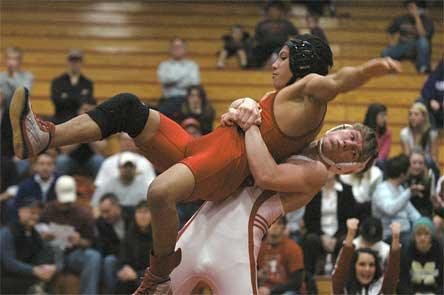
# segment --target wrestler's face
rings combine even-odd
[[[362,135],[359,131],[352,129],[343,129],[327,133],[329,134],[324,135],[322,150],[324,155],[331,160],[336,163],[359,162],[361,155],[363,147]]]
[[[285,87],[293,75],[290,69],[289,56],[290,52],[288,46],[284,46],[279,53],[278,57],[272,66],[272,73],[273,85],[276,90],[279,90]]]
[[[376,270],[376,262],[374,256],[368,253],[359,253],[359,255],[355,265],[355,271],[357,280],[363,285],[368,285],[373,280]]]

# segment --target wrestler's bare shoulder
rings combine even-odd
[[[306,185],[308,190],[318,190],[322,188],[326,181],[328,173],[326,166],[319,161],[315,161],[310,159],[309,160],[302,156],[294,156],[289,158],[286,162],[287,163],[295,165],[301,169],[297,169],[302,172]]]

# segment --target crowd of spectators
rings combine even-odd
[[[407,14],[394,19],[387,30],[390,42],[382,54],[397,59],[409,58],[415,60],[418,73],[430,73],[418,98],[406,115],[406,127],[399,132],[403,154],[390,158],[394,128],[389,128],[388,109],[384,104],[370,104],[363,123],[376,131],[380,148],[379,156],[374,166],[366,172],[339,176],[331,174],[326,184],[307,206],[280,219],[271,226],[259,252],[258,267],[259,294],[287,294],[316,293],[315,276],[332,274],[334,293],[367,294],[393,293],[396,288],[399,294],[430,293],[443,294],[444,178],[439,176],[438,137],[444,122],[444,88],[443,59],[432,73],[430,60],[433,24],[418,1],[404,1]],[[149,260],[149,252],[152,247],[151,216],[146,200],[147,188],[156,175],[155,169],[138,150],[129,136],[123,133],[117,136],[119,151],[111,156],[107,154],[108,141],[103,141],[69,146],[59,150],[49,150],[30,161],[21,161],[12,157],[7,140],[2,140],[0,256],[1,294],[55,291],[59,277],[69,274],[77,275],[81,294],[127,294],[135,290]],[[215,111],[201,82],[198,63],[187,58],[187,40],[175,37],[170,43],[171,58],[159,64],[157,73],[162,92],[157,108],[182,126],[188,133],[197,138],[212,131]],[[237,57],[240,68],[260,68],[266,65],[283,43],[300,32],[287,17],[289,11],[285,2],[267,1],[264,18],[258,22],[253,36],[240,25],[233,25],[229,34],[222,36],[223,46],[219,52],[216,66],[223,70],[227,58]],[[52,81],[50,97],[55,111],[50,119],[56,123],[62,123],[95,107],[94,84],[82,71],[85,55],[80,49],[70,49],[67,56],[68,71]],[[8,123],[8,105],[15,88],[22,85],[32,91],[33,74],[21,69],[23,53],[19,48],[11,47],[5,50],[6,71],[0,73],[0,90],[2,137]],[[328,40],[318,22],[323,9],[311,8],[305,20],[310,33]],[[88,196],[87,204],[80,202],[79,188],[82,184],[77,175],[87,176],[94,184],[95,191]],[[178,204],[180,227],[192,216],[202,202]],[[334,11],[331,1],[319,1],[323,5]]]

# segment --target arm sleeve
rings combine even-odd
[[[388,265],[384,274],[384,278],[380,294],[394,294],[397,284],[400,272],[400,249],[396,249],[398,250],[391,250],[390,253],[389,258]]]
[[[424,103],[427,107],[429,104],[431,99],[434,99],[436,95],[436,91],[435,84],[436,82],[444,72],[443,67],[444,67],[444,63],[441,61],[438,65],[438,67],[430,74],[425,83],[422,89],[421,93],[421,97],[420,101]]]
[[[384,185],[380,185],[376,190],[373,196],[373,201],[375,206],[382,212],[386,215],[391,216],[397,214],[409,201],[411,193],[409,188],[402,192],[398,198],[393,199],[389,192]]]
[[[157,72],[158,78],[162,85],[163,84],[174,83],[181,79],[182,77],[177,75],[171,68],[170,64],[167,62],[162,62],[159,66]]]
[[[349,246],[343,245],[343,246],[337,259],[334,270],[332,276],[332,284],[333,294],[343,294],[348,278],[349,271],[352,258],[354,251],[354,246]]]
[[[390,151],[391,144],[392,138],[392,133],[390,129],[387,129],[387,131],[383,138],[381,145],[379,148],[379,159],[387,159],[389,155]]]
[[[387,32],[388,33],[392,35],[398,32],[399,32],[400,26],[399,28],[400,23],[399,25],[400,20],[399,17],[397,19],[396,17],[388,27],[386,30]]]
[[[31,92],[33,84],[34,78],[33,74],[31,72],[27,72],[25,78],[23,82],[23,86],[25,87]]]
[[[401,266],[400,271],[399,282],[397,290],[398,294],[412,294],[413,292],[410,285],[410,260],[407,256],[407,255],[406,251],[403,251],[402,256],[402,258],[400,262]]]
[[[13,241],[13,237],[9,229],[5,228],[0,231],[0,251],[1,263],[5,269],[9,272],[21,275],[33,276],[33,265],[22,262],[16,259],[16,255]]]
[[[408,216],[409,219],[411,223],[413,223],[421,217],[421,215],[417,210],[411,203],[410,201],[409,201],[406,208]]]

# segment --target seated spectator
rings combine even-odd
[[[35,226],[39,220],[41,212],[41,204],[34,199],[30,198],[20,199],[19,205],[19,221],[8,226],[0,228],[0,268],[1,282],[0,286],[1,294],[47,294],[45,293],[33,293],[40,288],[44,292],[41,288],[48,282],[52,280],[56,272],[56,267],[53,261],[53,254],[45,244],[40,235],[35,228]],[[30,291],[34,288],[34,292]]]
[[[287,221],[285,216],[278,219],[270,228],[267,234],[266,240],[261,245],[258,256],[258,294],[299,294],[304,278],[304,273],[303,254],[299,245],[285,235]]]
[[[415,58],[417,71],[420,73],[430,72],[431,41],[434,31],[433,19],[426,15],[423,8],[418,8],[417,4],[418,0],[406,0],[404,3],[407,13],[401,16],[395,18],[387,29],[388,34],[389,46],[382,51],[382,56],[387,56],[397,60],[405,58]],[[396,37],[399,33],[399,37],[396,41]]]
[[[425,216],[415,222],[412,233],[413,240],[405,249],[403,257],[401,261],[401,268],[400,281],[398,287],[398,294],[444,294],[443,284],[444,270],[444,261],[443,256],[444,250],[441,244],[435,238],[435,229],[431,220]]]
[[[436,68],[429,76],[426,81],[421,92],[421,96],[419,101],[423,103],[428,109],[430,122],[433,129],[444,129],[444,61],[442,58]]]
[[[61,147],[61,154],[58,156],[56,161],[57,171],[62,174],[80,174],[89,176],[93,178],[96,176],[104,160],[104,154],[107,144],[106,139],[89,143],[77,144]],[[81,102],[78,114],[80,115],[92,110],[96,107],[96,101],[93,99],[86,99]]]
[[[194,138],[198,138],[202,136],[202,130],[200,122],[195,119],[191,117],[184,119],[181,123],[181,125],[185,130],[188,133],[194,137]]]
[[[31,176],[18,184],[16,194],[13,189],[6,191],[10,199],[7,203],[8,210],[7,214],[9,221],[13,222],[17,220],[17,205],[21,199],[31,198],[44,204],[51,201],[56,200],[55,187],[55,183],[58,176],[55,171],[54,159],[47,153],[43,153],[36,158],[32,166],[35,174]]]
[[[383,236],[383,231],[382,224],[380,220],[370,216],[365,219],[361,224],[359,230],[360,235],[353,240],[353,244],[356,249],[367,248],[374,250],[378,255],[379,260],[381,265],[381,269],[384,270],[386,266],[390,250],[390,246],[382,240]]]
[[[387,109],[384,104],[370,104],[367,110],[363,124],[375,130],[376,132],[378,143],[379,152],[378,157],[376,164],[380,169],[384,171],[384,165],[390,153],[391,144],[392,140],[392,133],[391,129],[387,127]]]
[[[32,88],[34,77],[31,72],[22,70],[21,67],[23,57],[23,53],[21,49],[17,47],[8,47],[5,51],[6,71],[0,73],[0,87],[2,94],[2,96],[5,100],[7,107],[14,92],[17,87],[22,86],[26,87],[31,92]]]
[[[411,196],[410,201],[412,204],[422,216],[426,216],[431,218],[433,214],[433,206],[431,198],[431,191],[434,181],[433,179],[428,172],[428,170],[425,164],[425,158],[423,153],[419,150],[413,150],[410,156],[410,165],[408,174],[408,178],[406,183],[409,187],[416,186]]]
[[[93,82],[86,77],[82,73],[83,60],[84,56],[82,51],[78,49],[70,49],[67,57],[68,67],[67,72],[56,78],[51,83],[51,99],[55,109],[55,113],[53,117],[53,123],[60,124],[78,115],[79,110],[83,101],[94,101]]]
[[[283,1],[275,0],[271,1],[268,1],[265,7],[265,11],[266,15],[265,19],[256,24],[255,31],[255,46],[252,50],[252,55],[250,64],[254,67],[263,67],[266,62],[270,59],[271,55],[281,49],[283,45],[290,37],[298,35],[298,30],[291,21],[286,18],[286,8]]]
[[[400,224],[394,223],[390,226],[393,237],[387,267],[385,273],[382,273],[378,255],[374,250],[366,248],[362,248],[355,251],[352,242],[357,230],[359,221],[356,219],[349,219],[347,222],[347,235],[339,257],[338,257],[332,277],[332,294],[366,294],[370,295],[387,294],[394,294],[398,280],[400,264]]]
[[[383,174],[381,170],[376,166],[372,166],[368,171],[362,172],[346,175],[340,175],[340,180],[344,183],[351,186],[354,199],[355,203],[355,211],[355,215],[359,220],[363,220],[371,215],[371,197],[376,188],[377,185],[383,181]]]
[[[56,189],[57,201],[51,202],[45,209],[41,217],[41,221],[48,224],[52,223],[66,226],[65,230],[74,232],[68,238],[68,245],[66,249],[60,247],[56,247],[56,251],[61,254],[63,258],[61,262],[63,264],[64,270],[80,274],[80,284],[81,294],[97,294],[100,275],[101,263],[102,263],[100,253],[92,248],[94,240],[94,230],[95,226],[94,219],[91,212],[75,203],[77,198],[74,178],[67,176],[62,176],[57,179],[55,190]],[[51,231],[51,226],[46,230],[42,230],[42,234],[43,238],[50,241],[56,239],[56,233]]]
[[[186,49],[186,44],[184,40],[180,38],[174,38],[171,42],[170,52],[172,57],[168,60],[161,62],[157,70],[158,79],[162,86],[163,91],[163,95],[159,102],[158,108],[160,112],[171,118],[175,118],[180,113],[180,109],[186,98],[187,92],[187,88],[193,85],[200,85],[200,74],[198,65],[194,61],[185,58],[187,52]]]
[[[138,286],[143,275],[146,267],[149,263],[149,259],[150,255],[146,255],[152,250],[151,214],[149,210],[147,201],[142,201],[136,206],[133,225],[130,227],[126,234],[121,247],[120,262],[121,267],[117,274],[118,280],[116,290],[116,294],[129,294],[135,291]]]
[[[436,231],[437,238],[441,240],[444,245],[444,176],[442,176],[438,181],[437,183],[436,192],[432,198],[434,209],[434,215],[433,220],[437,233]]]
[[[206,93],[203,87],[199,85],[195,86],[188,87],[186,101],[182,105],[181,110],[181,114],[179,118],[179,123],[185,119],[190,117],[194,118],[199,121],[202,131],[204,135],[212,131],[213,127],[213,123],[215,116],[215,112],[213,107],[207,98]]]
[[[136,173],[139,175],[143,175],[150,183],[152,179],[154,179],[156,175],[155,170],[153,166],[145,157],[140,155],[137,153],[138,149],[135,145],[134,140],[127,134],[123,132],[119,134],[119,153],[115,153],[104,160],[98,172],[94,182],[95,186],[98,187],[102,185],[106,180],[111,178],[118,177],[119,173],[119,166],[118,162],[120,158],[124,152],[129,152],[133,153],[133,157],[137,158],[136,163]]]
[[[404,155],[399,155],[388,160],[386,164],[386,171],[388,179],[377,186],[372,198],[372,215],[380,219],[383,225],[383,236],[385,241],[390,241],[391,237],[391,233],[389,227],[392,222],[398,222],[401,226],[401,241],[403,245],[407,244],[410,237],[411,228],[411,224],[421,217],[420,214],[411,203],[410,200],[415,187],[404,189],[402,185],[406,180],[409,167],[409,158]]]
[[[133,156],[136,154],[129,152],[122,153],[118,163],[119,167],[119,175],[108,179],[101,185],[97,187],[92,199],[91,205],[96,208],[98,207],[100,198],[107,193],[112,193],[117,197],[121,205],[131,211],[141,201],[147,199],[147,193],[149,185],[153,179],[147,179],[143,174],[137,175],[136,162],[138,157]]]
[[[414,149],[420,149],[424,152],[427,166],[433,170],[436,178],[438,178],[440,174],[436,163],[438,163],[438,134],[436,130],[431,129],[428,112],[425,106],[421,103],[415,103],[409,111],[409,126],[402,129],[400,133],[400,138],[403,151],[405,155],[409,156]]]
[[[319,19],[318,15],[312,14],[307,14],[305,18],[307,26],[309,29],[311,34],[321,39],[326,43],[328,44],[328,40],[324,31],[319,25]]]
[[[114,294],[115,288],[117,281],[117,276],[118,260],[121,250],[121,243],[127,231],[132,216],[126,213],[122,209],[116,196],[112,194],[106,194],[101,197],[99,204],[100,216],[96,221],[97,233],[98,233],[97,242],[99,248],[104,259],[103,264],[104,281],[106,289],[106,293],[110,294]]]
[[[305,212],[305,206],[297,210],[286,214],[287,222],[288,220],[287,226],[288,234],[290,238],[300,245],[300,243],[301,245],[303,240],[303,236],[305,232],[304,216]]]
[[[338,253],[346,233],[346,220],[354,216],[354,202],[351,187],[338,181],[333,173],[329,173],[328,180],[323,188],[312,200],[306,207],[304,217],[306,232],[303,244],[304,254],[304,264],[307,272],[311,274],[325,274],[329,275],[333,267],[334,259]],[[325,265],[321,262],[325,257]]]
[[[250,51],[252,41],[249,33],[245,31],[241,25],[233,25],[231,28],[231,33],[222,36],[223,44],[223,49],[219,53],[217,64],[218,69],[224,69],[226,59],[235,56],[238,58],[239,62],[241,68],[246,68],[248,60],[247,58]]]

